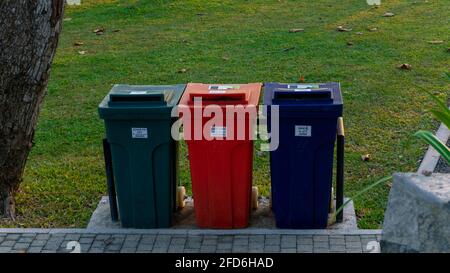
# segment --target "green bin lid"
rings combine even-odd
[[[107,94],[99,106],[99,113],[101,118],[110,117],[117,117],[120,115],[145,114],[154,114],[170,112],[173,107],[177,105],[182,95],[186,85],[182,84],[172,85],[135,85],[117,84],[112,87],[111,91]]]

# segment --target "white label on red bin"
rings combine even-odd
[[[211,128],[211,137],[226,137],[227,133],[226,127],[220,126],[214,126],[212,127]]]
[[[306,125],[295,125],[295,136],[304,137],[311,137],[312,126]]]
[[[132,138],[145,139],[149,138],[148,137],[148,132],[147,128],[132,128]]]
[[[231,90],[240,89],[240,86],[234,85],[211,85],[207,88],[210,90]]]

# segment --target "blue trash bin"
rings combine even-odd
[[[271,120],[270,106],[279,105],[279,145],[277,149],[270,152],[270,161],[272,196],[272,207],[275,217],[277,228],[302,228],[307,229],[326,228],[331,198],[334,147],[336,138],[337,120],[342,115],[343,107],[341,92],[339,83],[309,84],[297,84],[265,83],[264,92],[264,104],[268,106],[267,115],[269,121]],[[268,122],[269,131],[271,131],[270,121]]]

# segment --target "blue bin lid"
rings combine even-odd
[[[323,110],[329,109],[342,111],[343,102],[339,83],[333,82],[329,83],[264,83],[264,105],[277,105],[288,106],[298,111],[303,109],[308,110],[312,110],[316,109]]]

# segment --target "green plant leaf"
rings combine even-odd
[[[434,117],[437,119],[441,122],[444,123],[450,130],[450,111],[444,112],[437,110],[433,109],[429,111],[434,115]]]
[[[435,136],[430,132],[428,131],[422,130],[418,130],[414,135],[424,140],[430,145],[446,160],[449,165],[450,163],[450,149],[444,144]]]
[[[334,214],[335,215],[336,215],[342,211],[346,205],[359,196],[371,189],[380,184],[390,180],[391,178],[392,180],[392,176],[387,176],[371,184],[364,188],[360,191],[356,193],[353,197],[349,198],[345,203],[338,208],[336,210]]]

